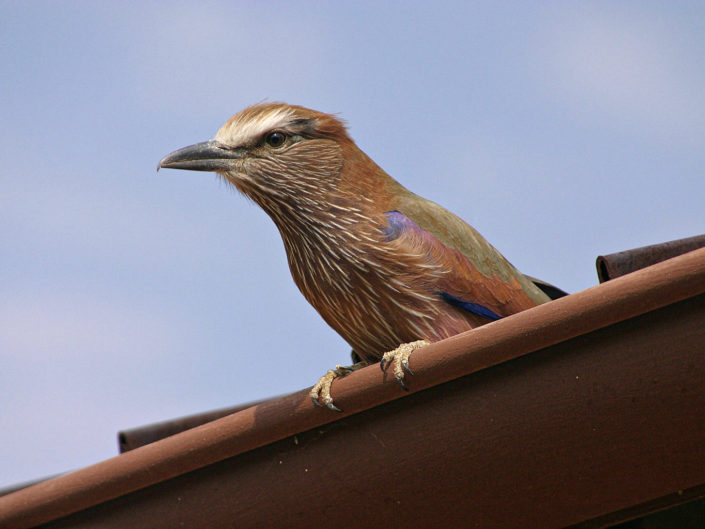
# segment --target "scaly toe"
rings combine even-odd
[[[406,358],[402,359],[402,365],[405,371],[411,375],[413,375],[414,374],[409,365],[409,357],[407,356]]]
[[[334,403],[332,397],[329,395],[325,396],[324,395],[321,399],[326,407],[333,411],[339,412],[343,411],[337,407]],[[321,406],[320,403],[319,406]]]
[[[328,370],[324,376],[322,376],[312,388],[309,395],[315,405],[321,408],[323,404],[327,404],[327,400],[333,401],[330,395],[330,388],[333,380],[339,376],[336,370]]]
[[[380,361],[380,365],[383,371],[391,364],[393,367],[393,373],[397,381],[404,390],[409,391],[404,382],[405,371],[412,375],[414,374],[409,365],[409,358],[414,351],[430,343],[424,339],[418,341],[402,344],[394,350],[384,353]]]
[[[350,366],[346,366],[336,365],[335,369],[327,371],[325,375],[321,377],[311,389],[309,395],[315,405],[319,407],[325,406],[333,411],[342,412],[334,403],[331,393],[331,386],[333,381],[367,365],[364,361]]]

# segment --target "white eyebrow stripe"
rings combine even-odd
[[[221,143],[234,147],[245,145],[257,138],[265,132],[274,129],[285,126],[291,122],[295,115],[292,109],[282,108],[277,108],[267,112],[258,114],[254,116],[243,117],[238,115],[228,122],[216,133],[215,140]]]

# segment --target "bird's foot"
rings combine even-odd
[[[368,365],[367,361],[362,361],[350,366],[346,366],[336,365],[335,369],[330,370],[323,376],[319,380],[312,388],[309,394],[314,404],[320,407],[325,406],[334,411],[341,412],[342,410],[335,406],[330,391],[333,380],[337,378],[342,377],[350,373]]]
[[[414,375],[409,366],[409,358],[414,351],[430,344],[425,340],[418,340],[418,341],[402,344],[394,350],[384,353],[380,362],[380,367],[384,373],[391,363],[393,366],[393,373],[397,381],[404,390],[409,391],[404,382],[404,371]]]

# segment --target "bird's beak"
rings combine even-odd
[[[182,148],[171,153],[164,157],[159,163],[157,169],[164,168],[184,169],[200,171],[211,171],[226,170],[230,168],[232,160],[241,158],[243,153],[241,149],[228,149],[215,140],[211,140]]]

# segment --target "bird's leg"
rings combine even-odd
[[[335,369],[328,370],[326,374],[320,378],[316,384],[312,388],[309,394],[314,404],[320,407],[323,405],[334,411],[341,412],[342,410],[335,406],[330,391],[333,380],[337,378],[342,377],[352,372],[362,368],[368,365],[367,361],[362,361],[349,366],[336,365]]]
[[[396,379],[403,389],[409,391],[403,381],[405,369],[409,374],[413,374],[409,366],[408,361],[411,354],[416,350],[430,344],[427,340],[418,340],[418,341],[402,344],[394,350],[384,353],[380,362],[380,367],[384,373],[391,362],[393,366],[393,372]]]

